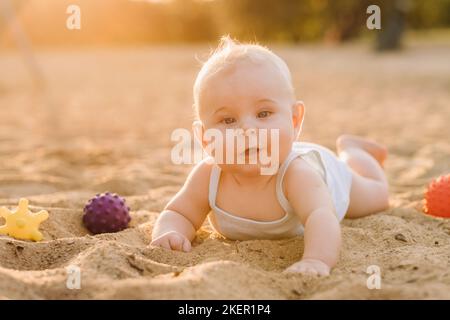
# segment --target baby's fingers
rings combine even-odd
[[[184,236],[176,232],[169,232],[153,240],[150,244],[150,245],[162,247],[166,249],[173,250],[188,252],[191,250],[191,244],[189,240]]]
[[[179,251],[182,251],[183,241],[182,237],[179,237],[181,236],[174,234],[176,235],[172,235],[168,238],[169,244],[171,249]]]
[[[300,268],[299,273],[307,275],[311,275],[315,276],[319,275],[317,270],[315,268],[307,266],[303,266],[305,267]]]
[[[300,263],[297,263],[287,268],[284,272],[285,273],[297,273],[311,275],[318,275],[318,273],[316,269],[308,265]]]
[[[168,249],[170,250],[171,248],[168,240],[167,237],[161,237],[151,242],[150,245],[154,246],[158,246],[163,248]]]
[[[183,251],[187,252],[191,251],[191,242],[187,239],[185,239],[183,243]]]
[[[284,270],[283,273],[297,273],[299,272],[299,268],[297,266],[293,265],[289,267]]]
[[[169,242],[170,246],[173,250],[189,252],[191,248],[191,244],[189,240],[183,236],[179,234],[175,234],[170,237],[169,238]]]

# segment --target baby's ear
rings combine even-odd
[[[292,118],[293,122],[295,139],[297,139],[301,131],[304,118],[305,111],[305,107],[303,102],[301,101],[297,101],[293,104],[292,109]]]
[[[196,120],[192,123],[192,127],[194,134],[195,139],[197,140],[204,149],[205,145],[205,144],[203,140],[204,127],[202,121],[198,120]]]

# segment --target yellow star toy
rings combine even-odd
[[[0,217],[3,217],[6,221],[5,225],[0,226],[0,234],[7,235],[17,239],[38,241],[42,240],[43,236],[41,232],[39,232],[39,225],[49,217],[48,211],[42,210],[37,213],[32,213],[28,208],[29,201],[25,198],[19,199],[19,205],[16,211],[11,211],[4,207],[0,208]]]

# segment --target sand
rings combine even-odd
[[[15,207],[20,197],[28,197],[32,210],[47,209],[51,217],[41,225],[45,240],[36,243],[0,236],[0,297],[4,299],[312,299],[375,299],[450,298],[450,220],[432,218],[421,213],[424,189],[431,179],[450,171],[450,63],[450,45],[413,45],[403,52],[377,55],[362,46],[330,47],[275,47],[276,52],[286,59],[291,68],[298,94],[307,105],[306,118],[301,139],[322,144],[333,149],[336,136],[345,132],[367,136],[387,144],[390,154],[385,167],[391,186],[391,209],[359,220],[345,220],[342,225],[343,245],[339,263],[328,278],[281,274],[282,270],[302,256],[303,239],[230,241],[216,235],[206,223],[199,232],[191,253],[172,252],[149,246],[151,230],[158,213],[181,186],[191,166],[172,164],[170,160],[170,133],[176,128],[191,128],[191,88],[198,65],[194,57],[207,52],[207,46],[58,50],[38,50],[37,55],[47,79],[46,93],[35,90],[20,57],[13,52],[3,51],[0,55],[0,206]],[[132,222],[129,228],[119,233],[93,236],[82,225],[82,209],[87,200],[96,194],[107,190],[125,196],[131,209]],[[381,289],[368,290],[367,285],[367,267],[377,264],[381,271]],[[66,288],[68,266],[78,266],[82,272],[80,290]]]

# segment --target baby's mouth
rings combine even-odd
[[[259,150],[259,148],[257,147],[253,147],[249,148],[246,148],[244,152],[242,154],[246,156],[247,157],[252,156],[250,155],[258,154]]]

